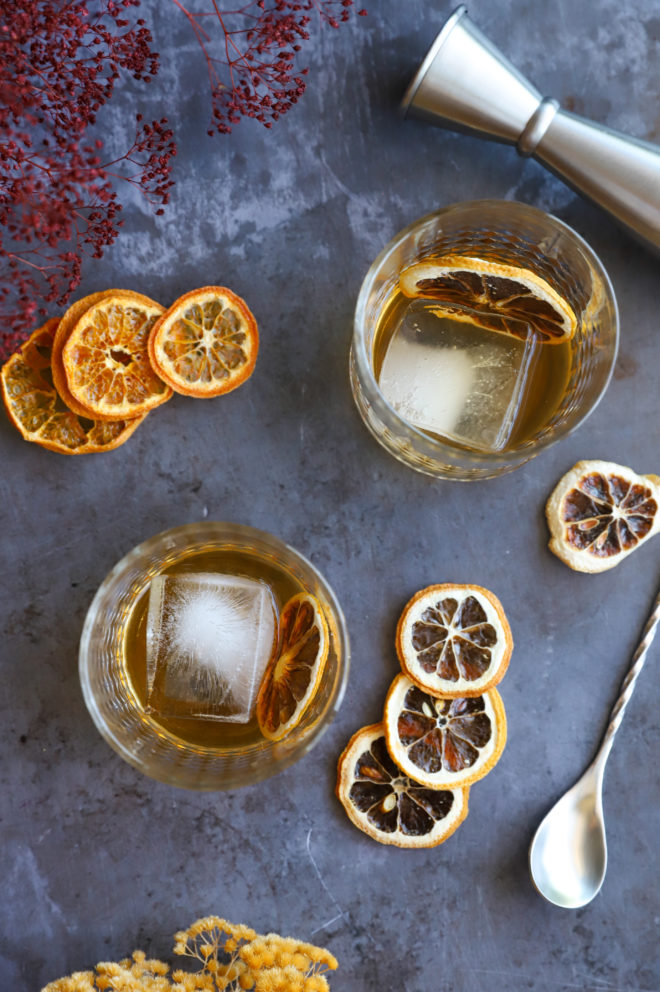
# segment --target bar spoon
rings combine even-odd
[[[580,779],[556,803],[541,822],[530,845],[529,864],[532,880],[540,894],[553,904],[566,908],[578,908],[587,904],[597,895],[603,883],[607,866],[607,850],[602,800],[602,786],[605,767],[613,742],[660,621],[660,595],[659,591],[615,703],[610,714],[610,721],[597,754]]]

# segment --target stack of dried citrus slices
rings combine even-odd
[[[481,586],[442,584],[428,587],[415,595],[405,607],[397,626],[396,645],[402,673],[396,676],[387,694],[382,723],[366,727],[355,733],[338,761],[337,795],[353,824],[379,842],[407,848],[434,847],[448,838],[467,817],[469,787],[495,767],[506,743],[506,718],[502,700],[495,687],[507,670],[513,646],[509,624],[497,598]]]
[[[169,309],[137,292],[115,289],[98,292],[75,302],[61,317],[49,320],[5,363],[0,373],[0,387],[9,418],[24,438],[50,450],[71,454],[93,453],[111,450],[124,443],[151,410],[167,401],[174,391],[191,396],[207,398],[230,392],[246,380],[254,370],[258,349],[257,323],[244,301],[225,287],[206,287],[193,291],[176,300]]]

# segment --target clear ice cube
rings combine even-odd
[[[276,626],[273,601],[269,586],[251,579],[214,573],[159,575],[151,581],[147,622],[147,706],[149,711],[165,717],[208,719],[247,723],[253,715],[259,686],[274,645]]]
[[[379,376],[379,386],[385,398],[404,419],[417,428],[478,450],[499,450],[506,446],[516,422],[538,354],[539,344],[531,333],[525,341],[480,327],[466,319],[458,320],[438,314],[438,303],[416,299],[408,306],[388,346]]]

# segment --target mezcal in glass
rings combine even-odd
[[[598,258],[582,238],[561,221],[533,207],[510,201],[484,200],[453,205],[423,218],[399,233],[374,261],[362,284],[356,308],[350,363],[351,386],[359,412],[373,435],[391,454],[410,467],[437,477],[462,480],[486,478],[509,472],[578,427],[596,406],[608,385],[616,358],[618,338],[618,312],[610,280]],[[418,262],[431,262],[451,256],[532,272],[568,303],[578,321],[571,339],[558,343],[544,343],[531,329],[525,340],[489,329],[470,319],[469,305],[459,314],[442,313],[435,299],[411,298],[400,291],[399,276]]]
[[[278,772],[307,753],[328,726],[341,703],[348,675],[349,643],[343,613],[331,588],[310,561],[272,535],[242,525],[206,521],[165,531],[133,549],[111,571],[98,590],[85,621],[80,648],[80,676],[85,702],[101,735],[127,761],[146,774],[168,784],[197,789],[228,789],[257,782]],[[315,596],[328,627],[329,649],[321,680],[299,724],[277,741],[262,736],[253,708],[260,680],[276,643],[278,617],[285,603],[300,592]],[[212,666],[205,660],[211,651]]]

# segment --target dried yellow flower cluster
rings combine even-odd
[[[326,949],[275,934],[259,935],[249,927],[233,924],[214,915],[196,921],[186,930],[175,934],[174,953],[197,960],[201,966],[197,972],[175,970],[170,974],[168,965],[156,960],[148,960],[143,952],[135,951],[131,958],[115,963],[100,962],[94,971],[80,972],[48,984],[41,992],[242,992],[327,992],[329,985],[325,972],[338,968],[336,959]]]

